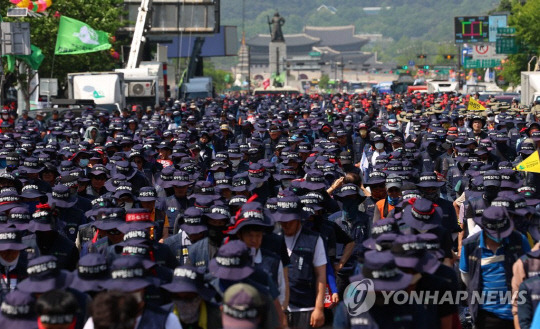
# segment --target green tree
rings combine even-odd
[[[226,76],[228,75],[231,80],[232,73],[224,70],[216,69],[214,63],[209,59],[204,61],[203,75],[212,77],[213,85],[214,89],[216,93],[222,93],[227,87],[227,82]]]
[[[31,43],[41,49],[45,57],[39,71],[40,77],[53,77],[59,79],[59,84],[64,87],[67,74],[73,72],[104,71],[111,70],[120,65],[111,55],[109,51],[104,51],[86,54],[54,56],[54,52],[60,16],[64,15],[85,22],[93,28],[107,32],[114,37],[120,27],[126,25],[127,21],[123,21],[121,18],[125,12],[123,8],[123,0],[55,0],[51,7],[47,9],[48,14],[38,17],[12,18],[4,18],[4,21],[24,21],[30,23],[31,35]],[[0,6],[0,13],[2,17],[6,16],[7,8],[15,6],[8,1],[1,1]],[[112,42],[113,48],[118,47],[121,42]],[[25,79],[28,75],[24,69],[25,74],[17,79]]]
[[[540,27],[537,23],[540,19],[540,1],[528,1],[522,5],[521,1],[513,0],[511,11],[512,13],[509,17],[509,26],[516,27],[516,38],[521,47],[520,53],[508,56],[508,60],[503,66],[502,75],[506,81],[514,85],[520,84],[520,72],[527,70],[528,63],[531,58],[540,54]]]
[[[330,79],[328,75],[326,74],[322,74],[319,80],[319,87],[322,91],[322,89],[327,89],[328,87],[329,81]]]

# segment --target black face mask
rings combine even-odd
[[[216,226],[208,225],[208,236],[210,241],[215,245],[219,246],[222,244],[225,234],[224,236],[223,230],[227,227],[223,226]]]
[[[422,192],[421,193],[422,197],[433,202],[434,202],[438,199],[440,194],[439,190],[436,191],[432,193]]]
[[[345,214],[345,217],[349,219],[353,219],[357,217],[359,211],[358,209],[359,201],[356,199],[351,199],[345,198],[342,202],[342,210]]]
[[[485,198],[490,201],[494,200],[497,197],[499,190],[498,188],[490,187],[486,187],[484,193]]]
[[[250,155],[249,157],[249,161],[253,163],[257,163],[261,158],[260,155],[256,154],[257,155]]]

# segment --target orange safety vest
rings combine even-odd
[[[388,214],[396,207],[389,204],[387,198],[385,198],[376,202],[376,207],[378,208],[380,215],[380,219],[383,219],[387,217],[389,215]]]

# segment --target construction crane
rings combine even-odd
[[[138,14],[132,41],[128,61],[125,69],[133,69],[137,68],[141,60],[142,49],[146,40],[145,35],[147,31],[151,28],[151,11],[153,0],[142,0],[139,8],[138,9]]]

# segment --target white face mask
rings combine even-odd
[[[256,184],[257,188],[259,188],[263,186],[264,182],[261,182]]]
[[[11,267],[17,265],[20,254],[19,252],[19,254],[13,261],[9,262],[8,262],[1,257],[0,258],[0,264],[5,267]]]
[[[132,208],[133,207],[133,203],[131,202],[125,202],[124,207],[127,211],[128,210]]]
[[[139,291],[135,292],[132,292],[131,294],[135,299],[138,304],[142,303],[144,299],[144,291]]]
[[[378,150],[382,150],[384,147],[384,143],[375,143],[375,148]]]
[[[250,255],[253,257],[255,257],[257,253],[257,249],[253,247],[250,247]]]
[[[238,167],[239,163],[240,165],[241,160],[239,159],[231,159],[231,162],[234,167]]]
[[[221,179],[225,178],[225,172],[215,172],[214,175],[213,175],[215,179]]]

